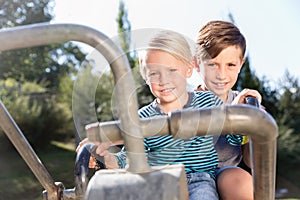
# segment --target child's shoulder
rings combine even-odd
[[[195,97],[216,97],[216,96],[213,92],[209,91],[193,91]]]
[[[143,118],[144,117],[148,117],[153,115],[157,115],[159,107],[158,109],[158,107],[155,100],[149,104],[142,107],[141,107],[138,111],[139,116]]]
[[[194,102],[203,102],[208,104],[221,105],[222,103],[222,102],[213,92],[209,91],[195,91],[193,92],[194,98]]]

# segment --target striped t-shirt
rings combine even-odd
[[[187,140],[179,139],[175,139],[170,135],[165,136],[154,136],[144,139],[145,151],[148,156],[148,161],[151,166],[158,166],[170,164],[184,164],[186,173],[203,172],[207,172],[214,178],[214,171],[218,164],[218,156],[214,147],[213,138],[212,136],[196,136]],[[209,108],[222,105],[222,101],[212,93],[208,91],[203,92],[195,92],[189,93],[189,99],[187,103],[184,107],[184,109],[202,108]],[[165,115],[154,100],[152,103],[140,109],[138,113],[140,118],[145,118],[162,115]],[[241,145],[242,137],[238,135],[225,135],[231,145]],[[116,155],[120,167],[125,167],[126,161],[124,151]]]

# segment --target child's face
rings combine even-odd
[[[244,62],[244,58],[242,58],[242,52],[239,46],[229,46],[221,51],[219,55],[212,59],[202,60],[201,62],[200,71],[207,89],[214,93],[225,102],[226,102],[228,95],[229,90],[233,87],[236,82],[241,68]]]
[[[163,51],[158,51],[154,50],[148,52],[145,60],[146,76],[147,82],[154,96],[157,97],[161,106],[169,106],[173,103],[178,104],[187,102],[181,102],[187,97],[186,84],[187,84],[186,79],[191,76],[192,72],[192,64],[188,64],[174,57],[170,54]],[[178,109],[177,107],[173,109]]]

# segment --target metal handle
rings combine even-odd
[[[252,105],[256,107],[259,107],[259,103],[257,98],[251,96],[247,96],[245,99],[246,104]]]

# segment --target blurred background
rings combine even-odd
[[[102,32],[116,41],[126,53],[136,80],[139,106],[143,106],[154,99],[139,75],[137,52],[132,49],[135,45],[131,32],[148,28],[160,28],[171,29],[185,35],[193,40],[201,26],[210,20],[217,19],[231,21],[239,27],[247,40],[247,58],[234,89],[250,88],[257,89],[263,96],[263,104],[276,121],[279,129],[277,156],[277,198],[300,198],[300,173],[294,168],[300,164],[300,94],[299,78],[300,74],[300,62],[297,48],[300,44],[298,37],[300,33],[298,24],[300,19],[299,8],[300,4],[297,0],[277,1],[262,3],[255,1],[240,3],[217,1],[158,1],[139,1],[127,0],[122,1],[88,0],[84,2],[77,0],[18,0],[10,1],[0,0],[0,27],[4,29],[24,25],[43,22],[56,23],[76,23],[90,26]],[[52,176],[55,181],[63,182],[66,188],[74,188],[75,146],[85,135],[78,124],[85,125],[96,120],[103,121],[114,120],[112,96],[114,84],[112,75],[108,69],[108,63],[97,60],[93,49],[81,43],[75,42],[62,43],[23,49],[0,52],[0,98]],[[42,199],[42,187],[1,129],[0,130],[0,199]],[[80,103],[74,109],[71,102],[75,100]],[[80,113],[74,120],[74,112]],[[96,95],[91,99],[91,92]]]

